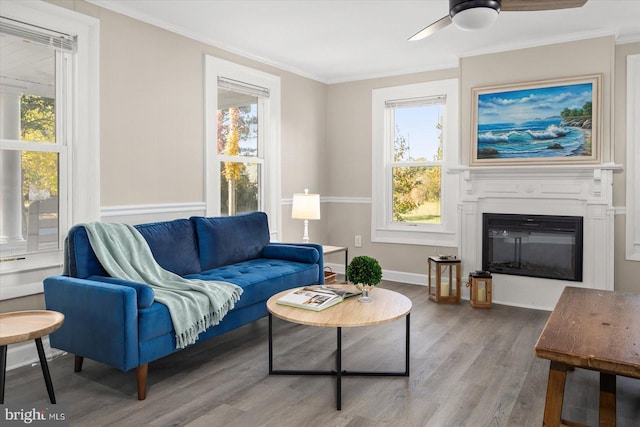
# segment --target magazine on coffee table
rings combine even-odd
[[[321,311],[343,301],[344,299],[362,293],[356,290],[316,286],[318,287],[306,287],[301,289],[297,289],[280,298],[276,303],[280,304],[305,309],[315,311]]]

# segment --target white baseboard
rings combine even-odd
[[[410,273],[390,270],[383,270],[383,279],[391,281],[425,286],[427,285],[427,275],[425,274]],[[345,273],[344,263],[324,263],[325,266],[331,267],[332,271],[342,274],[346,274]]]
[[[6,367],[7,371],[39,362],[39,359],[34,339],[30,341],[9,345],[7,351],[7,362]],[[61,350],[50,348],[48,335],[42,338],[43,346],[47,360],[52,360],[65,353]]]
[[[417,285],[426,287],[428,284],[428,276],[425,274],[410,273],[390,270],[383,270],[383,279],[390,281]],[[529,309],[549,311],[553,310],[553,307],[542,306],[533,304],[523,304],[507,300],[506,301],[493,299],[493,304],[510,306]],[[333,271],[344,275],[344,264],[334,263],[325,263],[325,266],[331,267]],[[468,301],[470,297],[468,288],[464,286],[465,282],[463,281],[461,292],[461,300]]]

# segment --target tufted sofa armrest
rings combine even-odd
[[[125,371],[138,366],[138,312],[136,298],[136,290],[132,287],[62,276],[54,276],[43,280],[46,309],[62,312],[65,316],[64,323],[58,330],[50,334],[51,346],[84,357],[104,363]]]

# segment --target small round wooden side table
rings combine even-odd
[[[7,345],[18,343],[34,339],[36,346],[45,382],[49,397],[52,404],[56,403],[53,387],[41,339],[41,337],[50,333],[58,329],[62,324],[64,320],[64,315],[58,312],[46,310],[34,310],[30,311],[24,311],[5,313],[0,314],[0,404],[4,403]]]

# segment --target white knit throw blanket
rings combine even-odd
[[[148,284],[153,290],[157,301],[168,307],[176,335],[176,347],[180,349],[196,342],[199,334],[211,326],[218,324],[239,299],[243,291],[241,287],[228,282],[187,279],[164,269],[157,263],[145,239],[134,227],[125,224],[93,222],[85,225],[92,248],[101,264],[112,277]]]

